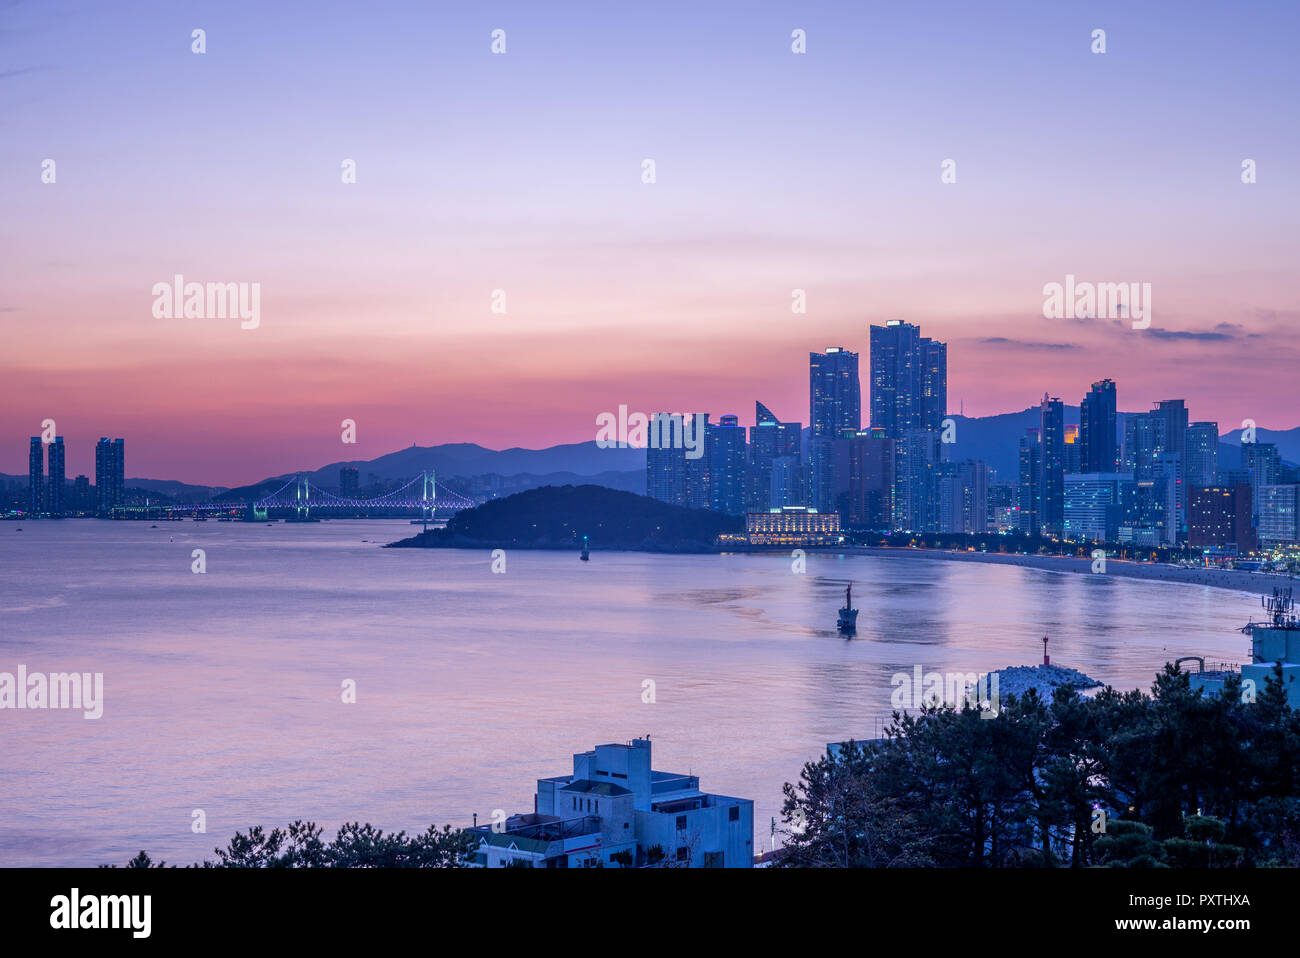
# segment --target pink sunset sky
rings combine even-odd
[[[843,5],[760,4],[702,13],[687,3],[613,12],[580,3],[568,14],[511,3],[434,20],[421,4],[377,3],[364,14],[221,3],[184,11],[162,2],[65,18],[19,5],[0,14],[9,71],[0,77],[0,325],[0,472],[25,473],[27,439],[53,418],[68,445],[68,475],[93,472],[93,441],[103,435],[127,439],[127,474],[230,486],[346,458],[371,458],[413,443],[476,442],[495,449],[593,440],[601,411],[693,409],[751,419],[756,398],[785,419],[808,421],[807,353],[833,344],[861,351],[865,399],[869,325],[902,318],[948,344],[950,412],[984,415],[1026,408],[1047,392],[1076,404],[1094,379],[1116,379],[1121,410],[1186,397],[1193,417],[1285,429],[1298,424],[1300,163],[1292,100],[1300,81],[1289,45],[1297,14],[1279,7],[1227,21],[1185,15],[1195,4],[1047,9],[1009,4],[997,16],[937,2],[866,16]],[[1077,281],[1151,283],[1152,325],[1043,318],[1044,283]],[[151,288],[180,273],[190,282],[260,282],[261,320],[155,318]],[[1088,37],[1096,25],[1108,28],[1108,53],[1091,54]],[[793,26],[808,30],[808,54],[790,53]],[[191,53],[191,28],[207,29],[207,53]],[[508,53],[492,55],[490,32],[507,29]],[[341,444],[341,420],[357,421],[357,444]],[[791,313],[792,289],[806,290],[807,314]],[[1258,182],[1241,182],[1242,159],[1256,160]],[[940,183],[944,159],[956,159],[957,183]],[[357,183],[341,183],[342,160],[356,160]],[[642,159],[655,159],[657,182],[641,182]],[[44,159],[57,161],[56,183],[41,182]],[[496,289],[505,291],[506,313],[490,310]]]

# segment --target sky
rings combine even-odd
[[[52,418],[68,447],[68,474],[92,473],[96,438],[125,437],[128,475],[227,485],[417,445],[473,441],[494,449],[593,440],[601,411],[699,410],[751,422],[756,398],[784,419],[808,422],[807,353],[835,345],[861,351],[865,395],[869,325],[905,319],[948,344],[950,411],[980,416],[1026,408],[1048,393],[1076,404],[1094,379],[1116,379],[1120,409],[1140,410],[1163,398],[1186,398],[1193,418],[1279,429],[1300,425],[1295,327],[1300,317],[1300,126],[1296,122],[1298,4],[1223,2],[608,3],[81,2],[0,2],[0,472],[25,473],[28,438]],[[1045,319],[1044,285],[1076,281],[1151,283],[1151,328],[1112,318]],[[236,317],[155,316],[155,283],[259,283],[259,324],[246,330]],[[344,418],[356,422],[356,444],[342,443]],[[805,30],[806,54],[791,51],[793,30]],[[1256,183],[1242,183],[1243,160],[1255,160]],[[205,30],[206,52],[193,53],[192,30]],[[806,313],[792,312],[793,290],[804,290]],[[492,53],[493,30],[504,30],[505,53]],[[1105,30],[1105,53],[1092,53],[1095,29]],[[955,161],[955,182],[941,182],[944,160]]]

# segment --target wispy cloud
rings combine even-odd
[[[1004,346],[1021,349],[1038,350],[1072,350],[1082,348],[1075,343],[1058,343],[1022,340],[1003,337],[986,337],[979,340],[982,344]]]

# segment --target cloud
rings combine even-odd
[[[1199,332],[1179,330],[1169,330],[1153,327],[1144,331],[1157,339],[1195,341],[1206,342],[1231,341],[1238,337],[1225,332]]]
[[[1055,343],[1021,340],[1004,337],[987,337],[979,340],[982,344],[1004,346],[1021,349],[1044,350],[1071,350],[1081,348],[1075,343]]]

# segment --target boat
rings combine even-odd
[[[856,621],[859,610],[852,607],[851,590],[851,583],[846,586],[845,605],[839,610],[837,627],[840,632],[853,635],[856,631]]]
[[[584,535],[583,540],[583,546],[580,555],[581,561],[589,561],[588,537]]]

